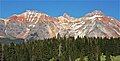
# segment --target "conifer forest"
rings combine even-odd
[[[48,39],[40,40],[35,40],[27,42],[17,43],[4,44],[0,44],[0,60],[3,61],[102,61],[102,60],[101,56],[105,56],[105,61],[112,61],[112,57],[120,56],[120,38],[113,38],[107,39],[109,38],[103,38],[87,37],[81,38],[79,37],[75,39],[74,37],[68,37],[70,38],[63,37],[59,37],[55,38],[56,37]]]

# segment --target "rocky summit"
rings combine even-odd
[[[96,10],[92,12],[87,14],[80,18],[75,18],[70,16],[66,13],[63,14],[63,16],[55,17],[53,17],[41,12],[27,10],[27,11],[21,14],[17,15],[13,15],[6,19],[0,18],[0,38],[14,38],[31,39],[43,39],[55,37],[58,34],[60,34],[60,36],[64,36],[69,37],[69,36],[80,37],[85,37],[83,36],[90,37],[105,37],[109,38],[111,37],[116,38],[120,37],[120,22],[114,18],[105,15],[105,14],[98,10]]]

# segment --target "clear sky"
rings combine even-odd
[[[56,17],[63,15],[65,12],[69,14],[70,16],[77,17],[77,18],[80,17],[84,16],[86,14],[95,10],[100,10],[105,14],[108,16],[110,16],[116,18],[118,20],[120,20],[120,1],[118,0],[0,0],[0,17],[2,18],[6,18],[14,14],[20,14],[26,11],[27,10],[36,10],[40,12],[43,12],[51,16]]]

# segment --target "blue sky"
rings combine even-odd
[[[43,12],[51,16],[56,17],[63,15],[65,12],[69,14],[70,16],[77,17],[77,18],[80,17],[84,16],[86,14],[95,10],[101,10],[105,15],[113,17],[119,20],[120,20],[120,7],[119,9],[120,3],[119,3],[120,1],[118,0],[0,0],[0,18],[7,18],[12,15],[15,14],[20,14],[26,11],[27,10],[36,10],[40,12]]]

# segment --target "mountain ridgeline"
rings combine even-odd
[[[87,14],[80,18],[75,18],[70,16],[66,13],[63,14],[63,16],[55,17],[50,16],[46,14],[40,12],[27,10],[27,11],[21,14],[17,15],[10,16],[9,18],[4,19],[0,18],[0,61],[119,61],[120,51],[120,22],[114,18],[107,16],[100,11],[98,10],[96,10],[92,12]],[[25,41],[29,41],[30,42],[25,42]],[[118,59],[116,58],[117,56],[118,58]]]
[[[87,14],[80,18],[75,18],[70,16],[66,13],[65,12],[63,16],[55,17],[53,17],[41,12],[27,10],[27,11],[21,14],[17,15],[10,16],[9,18],[4,19],[0,18],[0,38],[20,38],[28,40],[33,39],[40,39],[42,40],[48,38],[52,38],[56,36],[58,34],[60,34],[61,37],[65,36],[68,37],[73,37],[77,38],[78,36],[81,37],[85,37],[83,36],[90,37],[100,37],[104,38],[105,37],[109,38],[111,37],[116,38],[120,37],[120,22],[114,18],[104,15],[101,11],[97,10],[96,10],[92,12]]]

